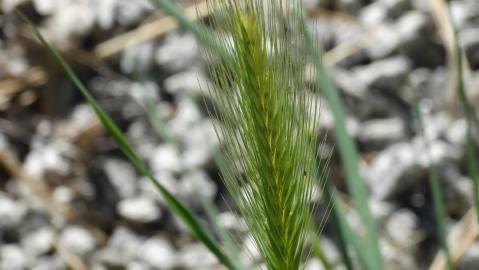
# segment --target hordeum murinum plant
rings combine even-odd
[[[209,8],[216,10],[211,22],[216,34],[211,47],[204,53],[212,63],[209,71],[213,82],[209,88],[216,108],[210,113],[219,120],[215,128],[224,145],[223,154],[224,161],[221,169],[225,183],[247,224],[256,246],[261,255],[267,268],[273,270],[300,270],[304,256],[307,229],[313,211],[311,203],[317,172],[315,164],[317,144],[316,126],[319,110],[314,96],[301,79],[305,77],[303,66],[306,60],[304,45],[302,18],[299,12],[299,5],[296,1],[260,0],[211,0]]]

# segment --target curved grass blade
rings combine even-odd
[[[436,165],[434,163],[430,154],[430,148],[428,139],[426,138],[424,122],[423,116],[419,105],[418,99],[416,98],[414,106],[415,111],[420,132],[422,136],[428,153],[429,165],[429,183],[432,195],[434,211],[437,226],[437,230],[440,244],[446,258],[447,265],[447,269],[450,270],[454,269],[454,267],[447,239],[446,218],[445,209],[443,200],[444,200],[442,189],[440,185],[439,177]]]
[[[346,117],[338,92],[335,87],[333,82],[329,76],[322,60],[322,51],[314,41],[311,33],[307,27],[305,16],[302,14],[306,44],[317,72],[321,94],[324,96],[330,107],[335,120],[335,134],[337,143],[343,166],[345,171],[348,189],[352,196],[354,205],[366,230],[364,246],[368,253],[368,260],[370,267],[368,270],[383,270],[383,259],[379,247],[377,228],[368,205],[368,195],[367,188],[360,176],[358,167],[359,159],[357,149],[355,144],[347,132],[345,121]]]
[[[173,212],[182,220],[191,231],[193,235],[199,239],[218,259],[222,263],[230,269],[234,270],[238,269],[234,264],[222,251],[212,238],[202,226],[200,222],[190,210],[181,202],[172,195],[152,174],[133,148],[128,142],[126,138],[119,128],[99,105],[87,89],[61,55],[58,50],[45,39],[36,27],[24,14],[17,10],[18,15],[29,27],[34,34],[51,53],[62,67],[65,72],[79,90],[85,99],[93,109],[104,125],[115,139],[122,151],[142,174],[148,178],[152,184],[156,187],[170,207]]]

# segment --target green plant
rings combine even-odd
[[[311,135],[315,130],[319,111],[317,102],[311,94],[307,92],[302,78],[305,72],[302,68],[305,58],[302,40],[302,22],[299,16],[287,16],[292,7],[273,0],[265,1],[245,1],[241,6],[236,0],[213,1],[210,8],[219,11],[212,19],[212,24],[219,34],[212,39],[221,53],[218,58],[218,51],[207,47],[206,54],[209,60],[216,63],[211,65],[210,72],[213,82],[210,89],[215,105],[212,115],[222,122],[215,128],[224,143],[223,156],[225,160],[221,169],[227,186],[246,222],[256,245],[268,269],[288,270],[299,269],[302,261],[308,226],[312,214],[311,204],[314,182],[318,174],[315,165],[317,138]]]

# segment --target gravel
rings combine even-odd
[[[137,256],[140,260],[145,262],[149,266],[155,269],[167,270],[175,268],[177,264],[176,254],[175,250],[171,244],[166,240],[156,237],[157,238],[152,238],[145,241],[138,250]],[[203,258],[197,256],[197,259],[203,260]]]
[[[45,208],[44,198],[0,167],[0,270],[68,270],[65,258],[55,249],[55,241],[69,249],[92,270],[218,269],[218,261],[191,233],[184,223],[175,216],[158,191],[126,158],[98,120],[94,112],[84,101],[50,56],[23,36],[21,23],[11,12],[17,5],[33,18],[50,40],[59,47],[98,101],[117,123],[159,182],[169,191],[192,209],[205,224],[211,225],[202,205],[202,198],[218,208],[217,224],[232,233],[241,251],[238,255],[248,270],[257,268],[263,263],[244,222],[221,181],[215,154],[222,146],[213,129],[218,120],[207,116],[213,105],[208,90],[211,83],[207,70],[208,64],[201,55],[201,45],[188,30],[178,29],[126,49],[110,58],[96,59],[93,53],[96,45],[162,16],[149,0],[32,0],[2,0],[0,4],[0,84],[8,89],[0,96],[0,148],[18,159],[22,169],[32,182],[48,189],[54,200],[72,206],[74,219],[67,218],[54,208],[53,214]],[[358,143],[361,173],[368,186],[370,207],[380,232],[380,243],[388,270],[427,269],[439,245],[436,239],[428,179],[428,168],[432,160],[437,167],[449,224],[454,225],[473,205],[473,183],[468,175],[464,149],[467,127],[459,106],[455,108],[451,102],[449,60],[429,4],[422,0],[302,0],[307,7],[324,9],[309,24],[325,51],[340,47],[348,49],[335,52],[335,57],[351,49],[357,50],[343,60],[328,67],[345,106],[347,128],[354,141]],[[460,43],[472,71],[466,73],[471,104],[477,104],[479,75],[479,2],[475,0],[449,0]],[[320,155],[329,160],[329,177],[349,198],[334,136],[335,124],[331,110],[322,98],[309,92],[322,109],[317,133],[324,142]],[[326,256],[335,269],[345,269],[341,263],[334,231],[327,225],[320,238]],[[474,242],[458,262],[458,270],[476,269],[479,257],[478,246]],[[163,130],[174,137],[173,141],[156,130],[146,111],[155,108],[164,123]],[[416,98],[426,123],[424,138],[418,128],[414,107]],[[48,75],[43,83],[29,83],[36,76],[22,75],[39,68]],[[341,47],[344,43],[364,39],[364,33],[368,33],[365,48]],[[304,268],[309,270],[324,269],[319,260],[311,255]],[[363,230],[356,214],[348,212],[347,217],[356,231]],[[104,244],[84,224],[102,231],[106,237]],[[16,82],[21,82],[18,91],[8,90]],[[317,83],[309,76],[308,84]]]
[[[120,201],[117,206],[117,210],[120,215],[124,218],[130,221],[138,223],[149,223],[157,221],[161,218],[162,212],[160,208],[155,203],[154,199],[146,197],[135,197],[133,198],[128,198]]]
[[[95,250],[98,243],[91,233],[87,230],[81,227],[77,226],[69,226],[62,231],[59,237],[59,243],[78,255],[83,256]]]

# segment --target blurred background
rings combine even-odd
[[[100,103],[119,125],[162,184],[191,207],[213,232],[228,231],[237,237],[239,258],[243,261],[257,260],[260,256],[253,251],[249,259],[246,250],[251,249],[252,242],[221,181],[215,159],[218,142],[205,108],[208,78],[200,46],[192,34],[178,27],[173,19],[167,16],[147,0],[1,0],[0,6],[0,270],[125,269],[132,270],[205,269],[224,269],[210,252],[190,234],[183,224],[173,215],[152,185],[134,169],[57,63],[12,11],[19,6],[59,49]],[[303,0],[313,30],[326,52],[324,60],[339,90],[348,115],[347,126],[359,148],[361,173],[369,188],[370,206],[380,230],[380,243],[387,269],[433,269],[439,247],[428,179],[428,167],[431,159],[437,164],[440,182],[444,192],[448,229],[457,233],[454,252],[459,270],[479,270],[479,231],[473,209],[473,182],[468,176],[464,149],[466,124],[456,90],[457,78],[454,68],[453,33],[447,20],[450,15],[458,28],[458,40],[464,51],[464,75],[470,103],[477,108],[479,92],[479,1],[475,0],[315,0]],[[327,105],[323,102],[319,134],[324,141],[321,151],[330,159],[329,176],[347,203],[349,199],[339,158],[334,149],[334,120]],[[331,225],[327,223],[319,240],[322,250],[308,258],[307,270],[344,269]],[[207,23],[208,15],[204,1],[178,1],[186,13]],[[424,118],[424,137],[420,131],[414,107],[417,102]],[[349,213],[351,225],[359,222],[354,213]]]

